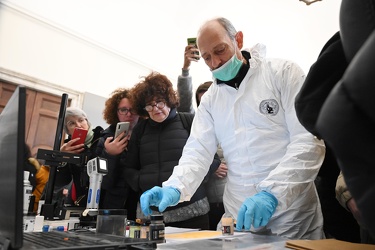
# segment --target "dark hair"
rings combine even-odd
[[[197,106],[199,106],[200,102],[199,98],[199,94],[204,93],[206,92],[213,82],[212,81],[208,81],[206,82],[205,82],[199,85],[199,86],[196,91],[195,95]]]
[[[179,106],[179,100],[171,82],[166,76],[161,74],[157,72],[152,72],[141,81],[134,86],[130,91],[131,101],[132,102],[134,111],[140,116],[149,117],[148,111],[144,110],[147,103],[151,102],[155,97],[161,99],[165,100],[166,104],[171,108],[175,108]]]
[[[126,98],[130,100],[130,92],[128,89],[122,88],[118,88],[111,93],[111,97],[105,101],[105,107],[103,111],[103,119],[109,124],[115,124],[119,122],[118,116],[117,113],[117,109],[119,104],[123,98]]]
[[[24,151],[24,157],[27,162],[29,160],[27,159],[31,157],[31,150],[28,144],[25,142]]]

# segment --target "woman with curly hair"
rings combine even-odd
[[[110,98],[105,103],[105,108],[103,112],[103,118],[110,126],[102,131],[102,137],[101,137],[96,150],[97,155],[107,159],[108,174],[104,176],[101,188],[100,208],[128,208],[128,218],[135,217],[135,213],[137,197],[129,193],[130,190],[127,185],[123,177],[123,170],[120,163],[126,159],[128,153],[126,149],[132,130],[140,117],[133,111],[130,101],[129,89],[120,88],[113,91]],[[114,139],[115,130],[117,122],[130,122],[129,131],[128,136],[119,136]],[[134,207],[130,207],[132,203]],[[125,205],[126,202],[128,206]]]
[[[172,173],[180,158],[184,147],[189,136],[189,131],[185,128],[180,115],[177,114],[176,109],[179,105],[179,100],[170,80],[165,76],[159,73],[153,72],[147,76],[140,82],[134,86],[131,90],[132,103],[136,113],[149,118],[139,122],[134,129],[133,134],[129,143],[129,156],[125,162],[125,177],[132,189],[138,192],[143,192],[155,186],[161,186],[163,182],[167,180]],[[163,212],[165,225],[169,226],[185,228],[193,228],[208,229],[209,225],[208,216],[209,206],[204,185],[201,185],[189,201],[179,203]],[[215,163],[210,166],[217,167],[220,163],[220,159],[215,159]],[[136,217],[140,218],[144,216],[139,213]],[[151,213],[158,213],[156,208]]]

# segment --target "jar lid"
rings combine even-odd
[[[163,215],[161,214],[157,214],[159,215],[151,215],[150,219],[151,217],[151,220],[163,220]]]

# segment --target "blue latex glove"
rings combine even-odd
[[[177,205],[180,199],[180,191],[175,188],[169,187],[165,187],[161,188],[161,187],[156,186],[151,189],[146,191],[141,195],[140,200],[140,204],[142,211],[146,217],[152,213],[150,206],[158,206],[159,208],[159,212],[163,212],[168,206],[172,206]]]
[[[278,204],[278,201],[275,196],[267,192],[263,191],[256,194],[251,197],[247,198],[243,203],[239,210],[237,219],[236,228],[237,231],[242,231],[244,225],[245,230],[250,230],[251,224],[256,228],[267,225],[267,224],[274,213]]]

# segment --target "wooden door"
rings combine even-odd
[[[8,101],[12,95],[17,86],[12,84],[8,84],[0,81],[0,113],[1,113],[5,106]]]
[[[34,156],[39,148],[48,149],[53,149],[57,126],[57,120],[60,108],[61,96],[58,96],[42,92],[30,89],[27,89],[26,122],[25,140],[31,150],[31,154]],[[0,112],[2,111],[17,86],[13,84],[2,82],[0,80]]]

